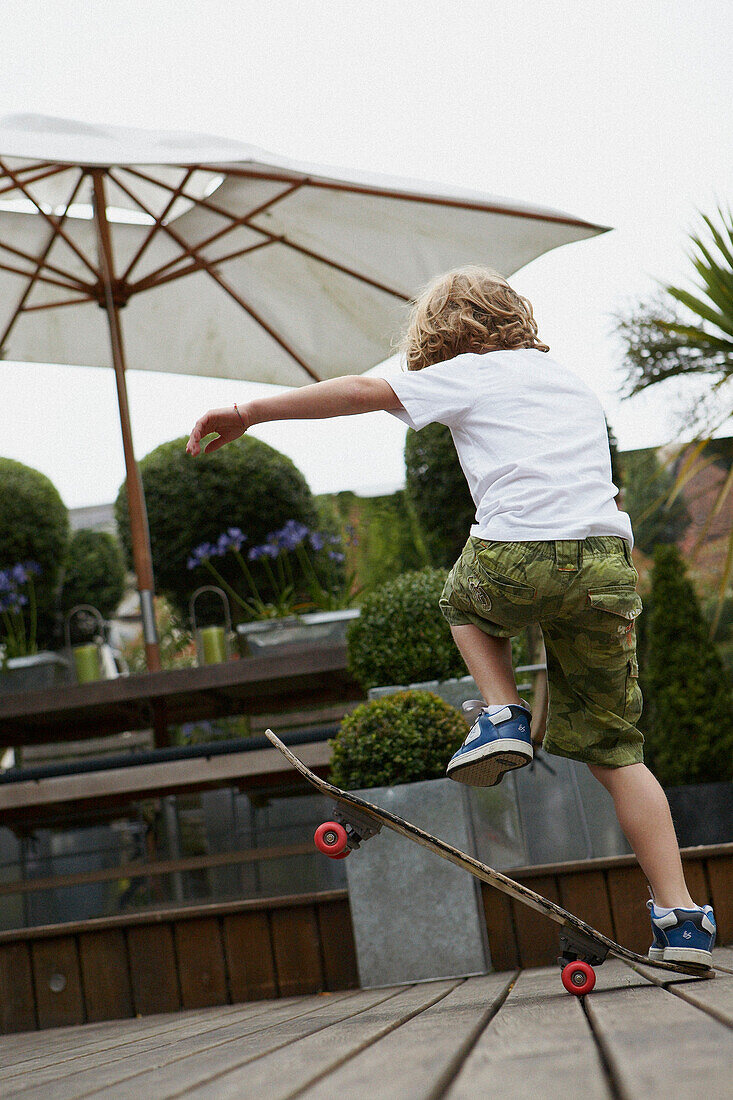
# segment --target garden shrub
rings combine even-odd
[[[52,482],[42,473],[19,462],[0,457],[0,570],[29,561],[37,562],[42,573],[34,580],[38,605],[38,636],[39,648],[53,644],[58,625],[55,615],[57,594],[61,566],[66,554],[69,538],[68,511]]]
[[[457,456],[449,428],[434,422],[418,432],[408,430],[405,446],[406,480],[406,497],[415,514],[426,551],[432,566],[448,568],[456,561],[467,540],[471,526],[475,521],[475,506]]]
[[[444,777],[447,761],[460,746],[467,733],[467,723],[457,710],[432,693],[424,691],[405,691],[362,704],[343,720],[338,735],[331,743],[333,750],[330,775],[331,781],[343,789],[360,789],[426,780]]]
[[[733,779],[733,713],[729,681],[716,647],[708,638],[708,632],[693,585],[687,575],[685,564],[677,548],[670,546],[657,546],[653,568],[650,618],[645,630],[643,653],[644,659],[642,686],[645,696],[645,713],[642,727],[646,740],[645,753],[647,761],[661,783],[666,786],[721,781]]]
[[[126,573],[123,554],[118,541],[111,533],[82,529],[72,534],[67,554],[61,598],[61,608],[65,614],[78,604],[90,604],[97,608],[105,620],[113,615],[124,594]]]
[[[416,519],[407,501],[404,489],[391,494],[365,498],[346,491],[316,500],[326,502],[340,517],[341,524],[352,533],[347,557],[349,568],[355,574],[355,584],[358,591],[368,592],[403,573],[419,569],[427,565],[427,556],[421,541]]]
[[[446,575],[438,569],[425,569],[420,571],[401,575],[363,599],[360,617],[351,623],[348,632],[348,664],[351,673],[364,689],[382,685],[406,684],[466,675],[466,668],[438,605]]]
[[[247,537],[246,549],[264,542],[268,534],[292,519],[312,526],[317,518],[314,500],[305,479],[290,459],[264,443],[248,435],[203,458],[193,459],[185,453],[186,436],[160,445],[139,463],[147,506],[153,564],[158,589],[167,596],[178,612],[187,616],[190,594],[201,585],[211,583],[211,576],[203,565],[189,571],[186,566],[192,550],[203,542],[216,543],[218,537],[231,528],[240,528]],[[122,544],[131,562],[131,542],[126,491],[123,483],[114,507]],[[216,560],[228,582],[248,596],[243,586],[241,573],[232,555]],[[264,595],[268,592],[266,578],[259,563],[254,563],[253,571]]]

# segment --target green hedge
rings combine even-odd
[[[441,570],[427,569],[401,575],[364,599],[360,617],[350,624],[348,635],[348,664],[352,675],[365,688],[394,684],[406,684],[466,675],[466,668],[451,635],[450,630],[439,609],[438,602],[446,576]]]
[[[449,429],[444,425],[436,423],[428,425],[418,432],[408,430],[405,447],[406,481],[406,497],[417,519],[421,536],[431,564],[437,567],[449,568],[459,556],[475,520],[475,506],[457,456]]]
[[[648,619],[643,632],[640,656],[643,660],[641,684],[646,701],[641,726],[646,738],[645,754],[647,762],[663,785],[668,786],[730,780],[733,776],[733,713],[730,684],[715,644],[708,640],[708,632],[693,585],[687,575],[684,561],[675,546],[658,546],[655,552],[651,598],[647,600]]]
[[[361,705],[343,720],[338,735],[332,742],[331,781],[343,789],[360,789],[442,778],[449,759],[460,746],[467,733],[467,724],[458,711],[434,694],[423,691],[407,691],[393,694]]]
[[[231,528],[240,528],[248,537],[246,548],[263,543],[268,533],[283,526],[290,518],[312,526],[318,520],[314,499],[302,474],[286,456],[251,436],[246,436],[211,454],[194,460],[185,453],[186,436],[159,446],[139,463],[147,505],[152,555],[157,587],[180,613],[187,616],[189,596],[199,585],[211,583],[211,576],[203,565],[189,572],[187,562],[192,550],[203,542],[215,543],[220,535]],[[131,563],[132,557],[126,490],[123,483],[114,508],[122,542]],[[242,584],[241,574],[232,555],[215,560],[228,581],[248,596]],[[253,569],[265,595],[268,591],[265,577],[257,563]]]
[[[42,473],[19,462],[0,457],[0,570],[27,561],[35,561],[42,571],[35,583],[38,605],[38,648],[51,645],[60,639],[55,612],[61,565],[65,558],[69,539],[68,511],[52,482]]]
[[[61,598],[61,607],[65,614],[76,605],[86,603],[95,606],[106,619],[113,615],[124,594],[126,573],[123,555],[118,541],[111,533],[82,529],[72,535],[68,549]]]

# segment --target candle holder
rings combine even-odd
[[[94,682],[105,678],[101,651],[105,640],[105,622],[99,610],[92,605],[80,604],[71,609],[65,620],[65,633],[66,647],[79,684]],[[86,615],[85,633],[92,634],[92,641],[71,646],[71,620],[78,615]],[[93,635],[89,625],[90,618],[97,628]]]
[[[197,589],[193,594],[190,600],[190,616],[196,644],[197,660],[199,666],[227,662],[231,656],[231,646],[230,642],[232,631],[231,618],[229,605],[226,595],[222,589],[213,585],[204,585]],[[206,592],[211,592],[219,598],[223,607],[224,625],[211,625],[204,627],[199,627],[196,622],[195,605],[199,597]]]

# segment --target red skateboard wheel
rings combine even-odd
[[[350,853],[346,831],[340,823],[328,821],[321,824],[316,830],[314,837],[314,843],[318,850],[332,858],[343,858]]]
[[[561,975],[562,982],[566,990],[573,995],[581,995],[591,992],[596,982],[596,975],[592,966],[586,962],[579,960],[568,963],[562,970]]]

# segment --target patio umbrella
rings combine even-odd
[[[133,446],[125,381],[126,368],[241,379],[291,386],[369,369],[390,355],[390,340],[403,319],[405,305],[422,284],[442,270],[468,262],[486,262],[507,276],[550,249],[606,230],[561,212],[455,188],[295,162],[231,140],[195,133],[143,131],[33,115],[14,115],[0,120],[0,350],[9,359],[113,367],[117,381],[133,547],[149,669],[160,668],[153,605],[153,578],[145,504]]]

